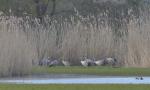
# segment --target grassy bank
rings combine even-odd
[[[68,67],[60,66],[58,67],[37,67],[33,69],[33,73],[46,73],[44,72],[48,73],[63,74],[63,73],[68,74],[87,74],[98,75],[117,76],[141,76],[139,75],[144,76],[150,76],[150,68],[120,68],[104,67],[86,67],[76,66]]]
[[[149,90],[150,86],[150,85],[2,85],[4,84],[0,85],[0,90]]]

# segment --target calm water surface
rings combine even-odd
[[[104,76],[88,75],[71,74],[40,74],[38,75],[31,75],[24,77],[20,77],[6,78],[2,78],[0,79],[0,83],[18,84],[150,84],[150,77],[143,77],[143,80],[141,80],[135,76],[128,76],[130,77],[124,76]]]

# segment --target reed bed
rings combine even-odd
[[[33,65],[37,65],[39,60],[45,57],[52,57],[56,58],[60,60],[65,60],[69,61],[74,65],[80,65],[80,57],[85,56],[92,58],[100,59],[106,57],[113,57],[118,59],[120,65],[128,67],[149,67],[150,65],[150,24],[149,20],[143,22],[139,24],[136,19],[129,20],[129,23],[119,29],[118,32],[122,33],[121,37],[115,34],[112,28],[107,21],[102,23],[97,23],[96,19],[91,22],[89,18],[81,18],[81,20],[76,20],[72,16],[68,21],[67,19],[53,20],[45,16],[45,22],[42,24],[35,18],[27,17],[21,18],[13,16],[0,16],[0,76],[8,76],[29,74]]]

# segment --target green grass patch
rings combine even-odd
[[[144,76],[150,76],[150,68],[122,68],[124,67],[120,68],[106,67],[84,67],[78,66],[66,67],[62,66],[59,66],[55,67],[34,67],[33,69],[33,73],[46,73],[61,74],[85,74],[98,75],[105,76],[103,75],[112,76],[141,76],[139,75]]]
[[[95,85],[88,85],[90,84],[84,85],[86,84],[78,85],[72,85],[68,84],[70,85],[65,84],[63,85],[64,84],[60,85],[61,84],[53,85],[54,84],[50,85],[11,85],[1,84],[0,86],[0,90],[150,90],[150,85],[114,85],[116,84],[112,85],[97,85],[99,84]]]

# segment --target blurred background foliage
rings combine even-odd
[[[0,14],[8,16],[11,15],[20,17],[29,16],[33,17],[37,17],[41,20],[40,21],[42,20],[44,16],[55,17],[58,21],[59,17],[66,17],[75,16],[73,17],[80,20],[80,18],[89,18],[91,23],[94,22],[93,24],[95,24],[95,22],[97,22],[96,24],[97,28],[99,24],[106,23],[112,28],[117,37],[120,36],[118,37],[122,36],[121,32],[120,27],[124,27],[125,30],[126,26],[132,18],[136,19],[140,19],[138,18],[145,20],[142,17],[143,14],[144,18],[146,14],[146,19],[148,19],[150,11],[150,0],[0,0]],[[40,1],[39,2],[37,5],[36,1]],[[140,25],[140,20],[138,21]]]
[[[101,12],[105,12],[109,11],[111,14],[113,16],[117,14],[123,14],[120,12],[124,12],[124,14],[127,14],[128,9],[132,9],[134,14],[138,16],[139,12],[139,9],[143,9],[143,5],[144,6],[149,3],[149,0],[55,0],[56,2],[55,1],[56,6],[55,11],[55,15],[59,15],[58,16],[62,15],[66,16],[68,15],[72,15],[78,13],[74,10],[76,9],[80,15],[87,16],[85,15],[93,14],[95,15],[101,13]],[[36,5],[34,1],[35,0],[0,0],[0,11],[2,11],[5,15],[9,15],[11,10],[11,14],[15,15],[16,16],[30,15],[35,16],[37,14],[36,11]],[[44,5],[48,4],[48,7],[46,13],[48,16],[51,12],[53,7],[53,0],[49,0],[49,3],[48,0],[38,0]],[[111,13],[113,12],[114,14]]]

